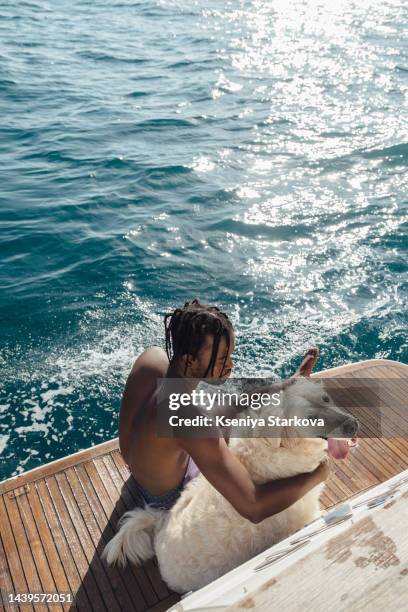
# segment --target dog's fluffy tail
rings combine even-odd
[[[127,512],[120,518],[118,525],[119,531],[106,546],[102,554],[108,564],[113,564],[117,563],[123,567],[126,565],[127,559],[138,565],[144,561],[154,556],[153,541],[153,532],[155,525],[164,512],[148,508],[144,509],[137,508]]]

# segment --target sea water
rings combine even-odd
[[[408,8],[405,0],[246,0],[144,0],[6,0],[0,7],[0,228],[1,232],[0,479],[115,437],[122,389],[132,363],[145,346],[163,344],[163,315],[193,297],[218,305],[230,315],[236,328],[235,374],[243,375],[291,374],[309,345],[320,346],[318,369],[379,357],[408,362],[407,323],[407,131],[408,49],[406,39]]]

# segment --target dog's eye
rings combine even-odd
[[[330,399],[328,395],[323,395],[322,398],[323,401],[327,403],[331,402],[330,401]]]

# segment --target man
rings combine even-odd
[[[158,380],[179,378],[187,383],[194,379],[227,379],[232,369],[232,354],[234,350],[234,333],[232,325],[227,316],[216,307],[201,304],[197,299],[165,316],[166,352],[157,347],[148,348],[138,357],[127,380],[121,407],[119,423],[119,439],[121,452],[137,483],[144,502],[152,507],[169,509],[175,502],[186,483],[200,471],[240,514],[252,522],[256,523],[289,507],[320,482],[326,479],[329,469],[327,463],[321,464],[314,472],[257,485],[251,479],[246,469],[229,449],[225,439],[206,438],[158,437],[157,430]],[[309,376],[317,359],[318,349],[309,349],[295,376]]]

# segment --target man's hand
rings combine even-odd
[[[325,481],[329,475],[330,471],[330,466],[328,461],[323,461],[310,475],[312,480],[317,484],[318,484]]]

